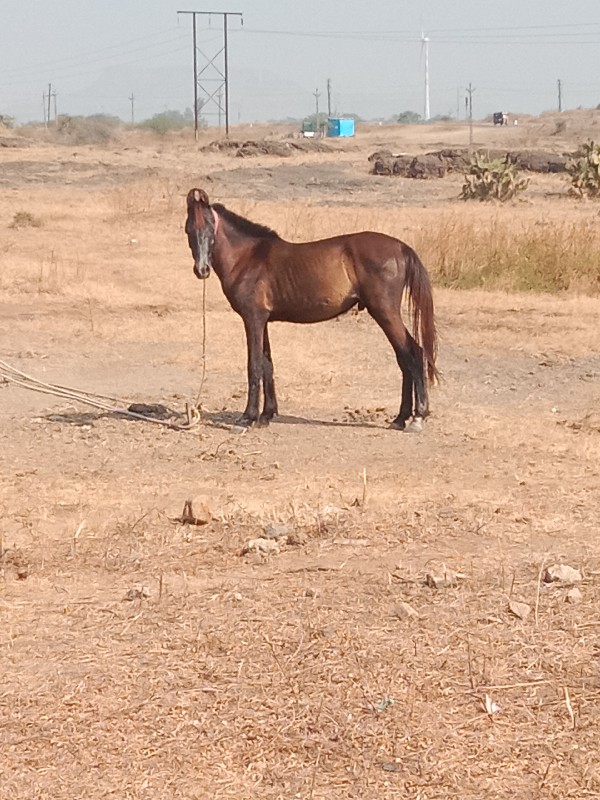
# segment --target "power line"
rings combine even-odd
[[[20,75],[24,73],[37,72],[41,69],[61,69],[61,64],[65,64],[66,69],[76,67],[79,63],[86,64],[95,63],[109,59],[111,60],[120,55],[128,55],[132,53],[142,52],[168,44],[186,39],[187,35],[179,33],[177,36],[166,39],[140,47],[132,48],[127,43],[111,45],[89,52],[45,62],[30,64],[24,67],[13,67],[3,68],[2,72],[9,76],[13,74]],[[98,55],[108,50],[113,50],[118,48],[124,48],[122,53],[108,53],[104,55]],[[132,43],[145,40],[145,38],[132,40]],[[75,62],[74,65],[68,62]]]

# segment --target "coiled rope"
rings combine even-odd
[[[187,420],[182,423],[150,416],[130,409],[136,405],[114,397],[42,381],[16,368],[0,359],[0,379],[7,383],[16,385],[26,389],[79,402],[106,412],[164,426],[177,431],[189,431],[201,421],[200,400],[206,376],[206,281],[203,280],[202,317],[201,381],[194,407],[186,403],[186,412]]]

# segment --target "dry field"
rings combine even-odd
[[[600,301],[593,275],[557,294],[518,293],[506,291],[458,290],[443,275],[494,230],[501,240],[567,227],[574,248],[580,231],[589,231],[584,248],[595,253],[599,206],[567,199],[564,176],[534,176],[525,201],[502,208],[459,203],[460,177],[423,182],[368,176],[367,156],[379,147],[416,152],[468,141],[464,125],[365,129],[351,142],[332,142],[326,152],[246,159],[202,151],[187,138],[161,140],[134,134],[105,147],[28,143],[0,150],[0,359],[44,381],[181,411],[199,392],[202,368],[202,293],[183,234],[184,194],[193,185],[205,186],[209,196],[297,241],[371,227],[414,244],[435,279],[442,383],[432,391],[432,416],[419,436],[387,429],[399,403],[399,375],[390,347],[365,313],[314,326],[273,326],[272,341],[281,415],[269,428],[239,433],[231,424],[245,403],[245,347],[241,322],[227,305],[214,276],[207,283],[207,375],[200,395],[204,421],[188,433],[135,421],[0,382],[0,798],[114,798],[300,798],[307,800],[410,798],[600,798],[600,413]],[[513,129],[476,126],[476,143],[562,150],[597,132],[599,113],[574,115],[563,130],[552,117],[526,120]],[[544,579],[545,568],[559,562],[581,570],[580,594]],[[245,552],[247,543],[266,533],[286,533],[269,553]],[[235,138],[280,137],[285,130],[234,130]],[[177,521],[190,497],[203,526]],[[445,574],[449,585],[433,588],[424,578]]]

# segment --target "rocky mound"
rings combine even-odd
[[[244,142],[226,139],[213,141],[201,149],[206,152],[225,152],[237,157],[252,157],[264,155],[270,156],[287,157],[297,152],[325,152],[331,149],[327,143],[318,139],[301,139],[284,141],[270,140],[250,140]]]
[[[451,172],[464,172],[468,169],[472,155],[467,148],[458,150],[446,149],[420,155],[396,154],[386,150],[378,151],[369,156],[372,166],[369,173],[377,175],[394,175],[417,179],[440,178]],[[557,154],[540,151],[523,151],[481,150],[480,153],[491,160],[508,158],[522,170],[535,172],[550,173],[564,172],[570,154]]]

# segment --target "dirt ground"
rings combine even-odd
[[[202,423],[186,433],[131,420],[61,398],[0,382],[0,798],[421,798],[600,798],[600,551],[600,298],[574,295],[547,296],[435,290],[443,382],[431,392],[432,415],[419,436],[387,429],[399,406],[400,378],[390,347],[365,313],[314,326],[274,325],[271,335],[281,415],[269,428],[241,432],[233,425],[245,402],[245,345],[241,322],[227,304],[214,275],[206,284],[207,376],[202,388],[202,285],[195,279],[183,229],[185,192],[199,184],[216,200],[296,241],[373,227],[412,242],[446,213],[470,215],[484,226],[499,214],[523,225],[599,213],[565,200],[563,176],[533,176],[529,204],[500,209],[458,204],[459,177],[421,182],[368,175],[367,156],[379,147],[411,152],[467,143],[464,124],[365,129],[352,142],[333,141],[325,152],[242,159],[200,150],[212,138],[163,140],[131,136],[105,147],[23,143],[0,150],[0,359],[45,382],[183,411],[201,389]],[[551,115],[505,129],[477,124],[476,143],[565,150],[597,129],[599,113],[574,115],[563,129]],[[582,571],[579,586],[544,581],[545,568],[561,562]],[[273,128],[237,130],[235,138],[284,137],[288,131]],[[205,525],[178,522],[188,498]],[[271,551],[258,553],[248,542],[270,535]],[[33,218],[12,226],[23,211]]]

